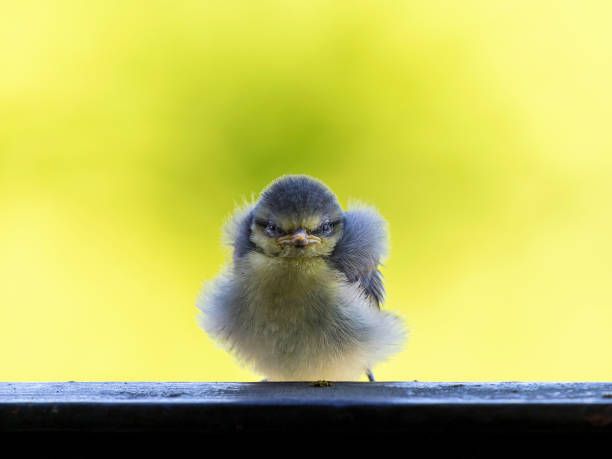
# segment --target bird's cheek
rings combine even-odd
[[[251,238],[252,242],[265,253],[269,255],[275,255],[280,253],[281,249],[274,241],[267,237],[257,233],[255,233]]]

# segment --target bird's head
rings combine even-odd
[[[331,254],[342,233],[342,210],[334,193],[322,183],[310,177],[301,175],[289,175],[276,180],[263,191],[253,210],[253,222],[251,228],[251,240],[265,255],[277,257],[309,257],[326,256]]]

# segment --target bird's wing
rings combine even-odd
[[[343,273],[350,282],[358,282],[366,297],[370,298],[380,307],[384,299],[385,293],[381,274],[378,268],[381,261],[386,255],[388,240],[386,223],[374,208],[360,206],[347,210],[343,216],[343,234],[330,257],[330,261],[334,267]]]
[[[241,258],[249,252],[255,250],[255,244],[250,240],[251,226],[253,219],[253,210],[254,204],[248,203],[234,211],[234,213],[230,218],[224,227],[225,241],[228,245],[232,246],[234,250],[233,254],[234,260]]]

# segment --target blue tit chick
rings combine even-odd
[[[233,248],[233,261],[216,279],[205,285],[198,302],[200,324],[207,333],[243,363],[270,381],[354,380],[365,374],[373,381],[372,369],[374,365],[400,350],[406,337],[405,327],[399,317],[379,309],[385,296],[379,265],[387,250],[386,223],[374,209],[362,206],[343,211],[334,193],[319,181],[307,176],[291,175],[276,180],[262,192],[257,201],[237,211],[226,226],[226,235]]]

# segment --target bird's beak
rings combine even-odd
[[[316,236],[307,234],[305,230],[301,229],[292,234],[284,236],[277,238],[277,242],[281,245],[292,245],[298,247],[305,247],[312,244],[317,244],[321,243],[321,239]]]

